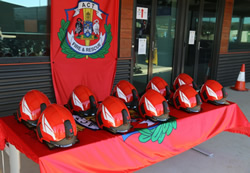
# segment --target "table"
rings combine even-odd
[[[58,148],[53,150],[49,150],[46,145],[39,142],[34,131],[30,130],[22,124],[18,123],[13,116],[4,117],[0,118],[0,149],[3,151],[6,141],[13,145],[21,152],[34,161],[39,164],[41,172],[67,172],[71,173],[84,172],[132,172],[181,153],[203,142],[224,131],[243,134],[250,137],[250,123],[240,109],[237,104],[230,102],[231,105],[217,106],[206,103],[202,103],[202,111],[199,113],[185,113],[170,106],[170,114],[177,119],[169,122],[129,133],[125,135],[114,135],[103,130],[95,130],[85,129],[78,133],[78,139],[81,141],[70,148]]]

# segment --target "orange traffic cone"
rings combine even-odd
[[[236,82],[234,87],[231,87],[232,89],[240,91],[248,91],[247,87],[246,89],[245,86],[245,64],[242,64],[242,66]]]

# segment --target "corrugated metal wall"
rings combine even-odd
[[[250,82],[250,54],[248,53],[238,53],[236,54],[223,54],[219,55],[218,67],[217,76],[217,80],[224,86],[231,86],[235,85],[235,83],[238,77],[241,67],[242,64],[245,64],[246,70],[245,74],[245,78],[246,82]]]
[[[118,59],[117,64],[116,74],[113,86],[114,86],[121,80],[126,80],[130,81],[131,79],[131,60],[129,59],[120,59],[122,58]]]
[[[52,82],[51,69],[49,59],[49,57],[9,57],[7,58],[1,58],[0,61],[0,116],[5,116],[12,115],[17,109],[22,97],[26,94],[25,93],[32,89],[36,89],[46,94],[49,98],[52,103],[54,103],[55,99]],[[131,60],[124,60],[122,59],[117,61],[117,70],[114,85],[118,83],[122,79],[126,80],[130,80],[131,68]]]
[[[6,58],[0,58],[0,101],[0,116],[4,116],[11,115],[15,112],[18,107],[19,103],[21,99],[29,90],[36,89],[46,94],[52,102],[55,102],[55,99],[52,84],[50,63],[49,62],[49,57],[10,57]]]

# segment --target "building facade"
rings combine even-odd
[[[178,74],[183,72],[189,74],[200,87],[207,79],[213,79],[217,80],[224,86],[234,85],[240,70],[241,64],[246,64],[246,81],[250,80],[250,72],[248,72],[250,64],[250,13],[248,8],[250,4],[250,0],[190,0],[186,1],[176,0],[120,0],[120,4],[119,37],[117,69],[114,85],[122,79],[131,81],[140,93],[143,93],[148,82],[153,76],[160,76],[170,85]],[[0,109],[1,116],[5,116],[13,114],[17,108],[22,96],[28,91],[32,89],[37,89],[45,93],[53,103],[55,100],[51,76],[50,59],[50,1],[44,0],[26,1],[21,3],[10,0],[1,0],[0,5]]]

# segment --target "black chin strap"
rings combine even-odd
[[[74,132],[71,122],[68,120],[67,119],[64,123],[65,129],[66,139],[70,139],[71,138],[74,136]]]
[[[123,123],[124,125],[129,123],[129,119],[128,121],[129,118],[129,115],[127,111],[125,110],[127,109],[123,109],[122,112],[123,119]]]

